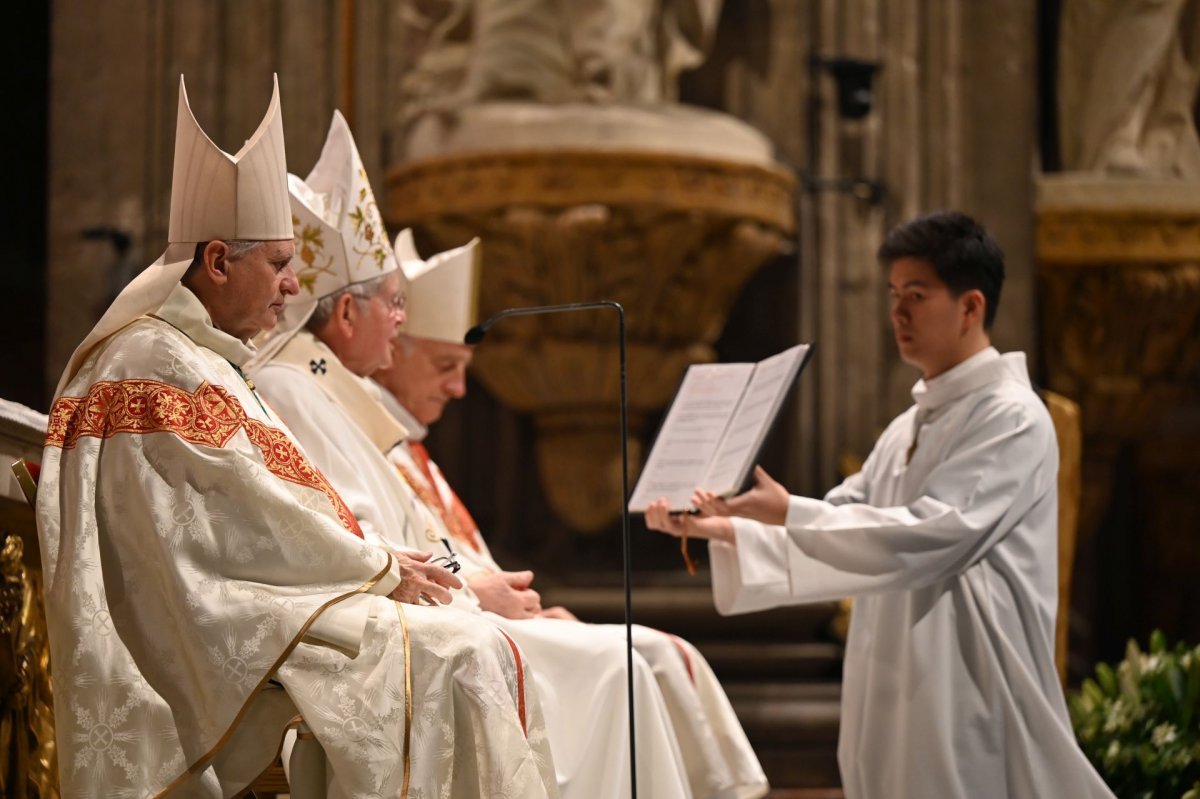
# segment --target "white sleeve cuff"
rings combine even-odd
[[[741,583],[746,586],[787,585],[789,581],[787,562],[788,537],[784,528],[773,525],[766,525],[745,518],[731,517]]]
[[[732,518],[736,544],[710,541],[709,549],[713,578],[714,603],[718,611],[724,615],[749,612],[787,604],[790,586],[787,568],[787,534],[783,527],[761,525],[753,520]]]
[[[826,511],[830,506],[826,501],[800,496],[793,495],[789,497],[788,508],[785,519],[785,527],[790,528],[805,527]]]

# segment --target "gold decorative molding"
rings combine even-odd
[[[786,250],[793,227],[792,177],[784,169],[665,154],[559,151],[509,152],[440,157],[394,169],[389,176],[387,218],[394,227],[412,226],[425,251],[443,250],[482,237],[481,318],[505,308],[604,299],[619,301],[626,308],[631,463],[640,463],[640,441],[648,419],[669,401],[687,364],[713,360],[712,346],[722,331],[730,308],[745,282],[766,259]],[[540,478],[552,509],[578,532],[603,530],[617,515],[621,506],[617,404],[619,377],[615,314],[598,311],[513,319],[494,329],[476,354],[472,372],[506,406],[534,415]]]
[[[1081,403],[1086,433],[1094,446],[1100,441],[1130,441],[1141,435],[1165,410],[1196,390],[1200,377],[1200,186],[1174,181],[1163,182],[1104,180],[1094,176],[1067,174],[1044,178],[1039,184],[1036,235],[1044,354],[1050,388]]]
[[[791,234],[795,222],[792,210],[793,176],[784,168],[698,157],[649,153],[559,149],[496,152],[435,157],[391,169],[387,178],[387,204],[391,221],[403,224],[446,215],[473,215],[516,206],[567,207],[590,204],[671,208],[677,212],[709,213],[753,221]]]
[[[1099,266],[1104,264],[1145,262],[1161,263],[1200,262],[1200,210],[1192,212],[1141,211],[1137,210],[1087,211],[1044,211],[1038,215],[1036,243],[1038,261],[1045,265]]]
[[[59,797],[56,749],[51,691],[50,656],[44,612],[40,573],[26,567],[23,543],[19,536],[9,535],[0,551],[0,791],[4,796],[55,799]]]

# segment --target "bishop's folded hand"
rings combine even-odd
[[[448,604],[453,600],[449,589],[462,588],[462,582],[452,573],[441,566],[428,563],[433,554],[429,552],[394,552],[401,577],[400,585],[392,592],[391,597],[398,601],[410,604],[420,604],[422,599],[435,604]]]
[[[530,587],[533,579],[533,573],[529,571],[513,572],[500,571],[480,573],[470,577],[468,583],[477,596],[482,609],[510,619],[527,619],[536,617],[542,613],[540,595]]]
[[[749,490],[740,495],[727,499],[705,490],[697,489],[693,495],[692,502],[699,510],[701,515],[722,517],[735,516],[756,520],[766,524],[781,525],[785,524],[788,507],[789,495],[786,489],[776,481],[760,466],[756,466],[754,471],[755,483]]]

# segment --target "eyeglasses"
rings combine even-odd
[[[453,574],[457,574],[462,568],[461,563],[457,560],[457,556],[447,539],[443,538],[441,540],[449,554],[446,556],[442,556],[429,560],[431,564],[443,567]]]
[[[379,292],[372,297],[382,300],[389,313],[397,313],[402,312],[406,309],[407,298],[405,290],[402,290],[391,296],[386,296]]]

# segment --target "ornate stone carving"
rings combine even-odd
[[[1051,388],[1078,399],[1083,407],[1087,435],[1120,440],[1136,439],[1161,413],[1195,389],[1200,375],[1200,263],[1144,263],[1132,262],[1043,269],[1041,276],[1046,359]]]
[[[1039,259],[1043,264],[1084,266],[1102,264],[1159,263],[1163,262],[1200,261],[1200,216],[1184,215],[1161,211],[1155,212],[1115,211],[1109,212],[1084,211],[1046,211],[1037,217],[1037,250]]]
[[[1049,388],[1075,400],[1081,405],[1085,439],[1083,491],[1079,525],[1081,542],[1095,532],[1107,511],[1117,452],[1122,444],[1136,441],[1181,402],[1200,399],[1200,214],[1200,200],[1193,185],[1178,183],[1132,183],[1065,175],[1041,181],[1036,233],[1043,355]]]
[[[1037,246],[1045,360],[1051,388],[1081,402],[1086,433],[1092,439],[1131,440],[1139,436],[1154,419],[1200,384],[1200,205],[1193,186],[1120,183],[1066,177],[1042,182],[1037,225]]]
[[[723,328],[730,305],[748,276],[768,257],[781,251],[792,228],[791,175],[778,168],[661,154],[526,151],[444,157],[398,168],[389,175],[387,206],[392,225],[413,225],[428,250],[445,249],[479,234],[483,240],[481,317],[508,307],[611,298],[625,305],[627,316],[631,463],[640,462],[639,437],[646,432],[646,420],[668,402],[687,364],[713,359],[712,345]],[[512,319],[494,329],[476,354],[474,373],[505,405],[535,416],[539,471],[552,508],[577,531],[597,531],[611,522],[620,509],[618,414],[619,379],[616,322],[611,313],[599,312]]]
[[[697,157],[654,153],[559,149],[551,151],[530,148],[429,158],[392,170],[388,179],[388,208],[394,220],[487,213],[515,206],[563,208],[596,205],[626,205],[715,214],[731,218],[741,218],[783,230],[791,230],[793,222],[792,203],[793,177],[782,168]]]
[[[675,98],[678,73],[701,63],[721,10],[722,0],[573,0],[569,4],[550,0],[457,0],[425,11],[417,4],[407,16],[419,56],[404,81],[405,111],[410,120],[428,112],[444,112],[491,100],[522,100],[553,104],[575,100],[614,102],[656,103]]]

